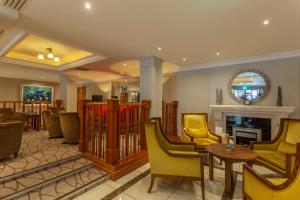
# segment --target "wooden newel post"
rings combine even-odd
[[[141,130],[140,134],[141,140],[141,148],[142,150],[146,150],[147,148],[146,142],[145,127],[145,122],[147,122],[149,120],[150,116],[151,101],[146,100],[142,100],[141,103],[142,103],[141,112]]]
[[[109,164],[113,164],[119,161],[120,157],[119,141],[118,128],[118,118],[119,104],[118,100],[108,100],[107,103],[107,136],[106,141],[107,139],[106,150],[106,162]]]
[[[177,132],[178,131],[177,128],[177,115],[178,105],[178,101],[172,101],[172,118],[173,116],[172,123],[172,135],[178,136],[176,135],[178,135]]]
[[[86,152],[87,150],[87,143],[86,136],[88,128],[86,124],[87,114],[86,109],[87,111],[87,103],[91,102],[91,100],[87,100],[86,99],[82,100],[79,100],[78,103],[78,110],[80,118],[80,134],[79,147],[79,151],[82,152]]]

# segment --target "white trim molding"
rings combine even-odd
[[[221,67],[233,65],[245,64],[250,63],[266,61],[276,60],[289,58],[300,57],[300,49],[296,49],[294,50],[288,51],[262,55],[256,56],[246,57],[242,58],[230,59],[213,62],[206,63],[202,64],[190,65],[180,67],[179,71],[187,71],[192,70],[203,69]]]

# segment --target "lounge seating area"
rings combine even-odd
[[[0,0],[0,200],[156,200],[298,200],[300,191],[299,179],[300,161],[300,0],[275,1],[271,0],[152,0],[108,1],[84,0],[80,1],[68,0]]]

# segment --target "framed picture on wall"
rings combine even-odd
[[[21,101],[42,102],[51,102],[53,101],[54,91],[54,87],[50,86],[46,86],[32,85],[22,84],[21,87]]]

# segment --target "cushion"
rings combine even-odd
[[[213,140],[206,138],[195,138],[194,141],[196,144],[202,146],[203,144],[203,146],[212,144],[216,144],[217,142]]]
[[[285,153],[278,151],[259,150],[254,150],[257,154],[257,159],[260,159],[269,163],[279,168],[284,169],[286,168],[286,158]]]
[[[290,120],[289,122],[288,129],[286,135],[286,140],[284,140],[288,143],[293,144],[300,143],[300,122],[298,121]]]
[[[279,144],[279,145],[277,150],[284,153],[296,153],[296,146],[295,144],[291,144],[287,142],[283,141]]]
[[[266,179],[272,183],[272,184],[276,185],[280,185],[287,181],[287,178],[268,178]]]
[[[185,114],[184,117],[184,127],[195,129],[207,128],[206,127],[206,119],[205,115],[197,114]]]
[[[207,130],[205,128],[201,128],[197,129],[187,128],[187,133],[193,137],[196,138],[207,138],[208,136]]]

